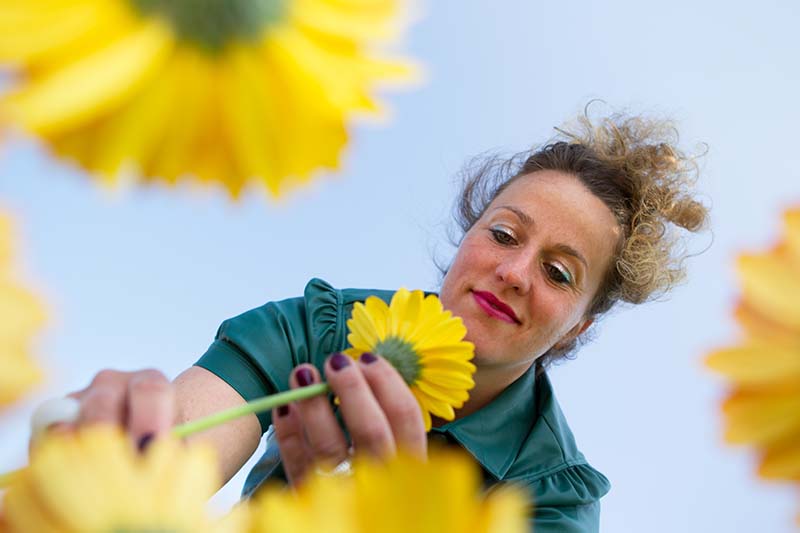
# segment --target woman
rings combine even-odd
[[[463,233],[457,252],[444,277],[439,296],[445,308],[462,317],[475,348],[475,388],[453,422],[436,421],[430,437],[466,448],[482,467],[486,485],[512,481],[529,488],[536,508],[530,522],[537,532],[597,531],[600,499],[609,489],[608,481],[585,461],[555,400],[545,370],[550,363],[571,353],[594,321],[618,302],[641,303],[667,290],[681,278],[683,258],[676,254],[677,230],[699,231],[706,219],[706,209],[691,197],[693,163],[672,146],[673,131],[667,124],[636,117],[614,116],[595,126],[583,117],[577,130],[525,156],[500,165],[489,163],[466,181],[457,209]],[[283,389],[327,380],[340,401],[340,415],[351,439],[347,439],[326,397],[313,398],[258,416],[249,416],[197,436],[216,446],[226,480],[246,462],[272,424],[267,452],[249,478],[244,491],[249,495],[267,477],[282,476],[297,484],[317,462],[342,463],[353,449],[385,457],[401,446],[424,456],[428,442],[417,404],[398,374],[379,356],[365,353],[357,362],[337,352],[347,347],[344,323],[354,303],[374,294],[388,301],[394,292],[358,289],[338,290],[319,280],[309,282],[303,297],[267,304],[223,323],[206,355],[171,384],[157,371],[99,373],[87,388],[72,395],[81,401],[80,424],[102,422],[123,423],[141,448],[172,426]]]

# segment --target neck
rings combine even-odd
[[[505,367],[478,367],[474,375],[475,387],[469,391],[469,398],[462,408],[455,410],[455,420],[465,417],[479,410],[490,403],[512,383],[526,372],[531,364],[522,364],[511,368]],[[446,423],[444,419],[434,418],[433,426],[438,427]]]

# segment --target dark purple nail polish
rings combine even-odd
[[[342,369],[346,367],[350,364],[350,358],[342,353],[336,353],[330,357],[330,364],[333,370],[337,371]]]
[[[282,405],[278,407],[277,412],[278,416],[280,417],[284,417],[288,415],[289,413],[289,405]]]
[[[140,438],[137,445],[139,452],[144,453],[147,449],[155,437],[154,433],[147,433]]]
[[[369,364],[373,363],[379,359],[373,354],[369,352],[365,352],[361,354],[360,359],[361,363]]]
[[[314,383],[314,376],[310,369],[303,367],[296,371],[296,374],[295,374],[298,385],[303,386],[307,386]]]

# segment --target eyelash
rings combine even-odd
[[[570,285],[572,284],[572,280],[571,276],[568,271],[559,268],[552,264],[547,263],[546,268],[548,274],[553,281],[559,284]]]
[[[504,245],[512,245],[517,244],[517,240],[509,230],[493,227],[490,231],[494,240],[499,244]]]
[[[572,285],[572,277],[570,273],[550,263],[545,263],[545,269],[549,278],[555,283],[563,285]],[[517,240],[510,231],[502,228],[493,227],[490,230],[493,240],[497,243],[503,246],[508,246],[517,244]]]

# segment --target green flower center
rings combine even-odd
[[[287,4],[287,0],[130,0],[134,7],[144,15],[159,15],[170,22],[179,39],[193,43],[210,53],[217,53],[223,50],[227,44],[235,40],[248,41],[255,41],[260,38],[264,29],[283,20]]]
[[[402,376],[407,385],[412,385],[418,378],[421,371],[418,354],[407,341],[399,337],[391,336],[378,342],[374,347],[374,351],[388,361]]]

